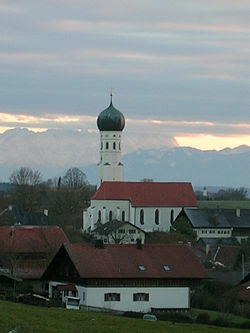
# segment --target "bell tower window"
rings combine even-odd
[[[109,148],[109,144],[110,143],[106,142],[106,150],[110,149]]]
[[[117,143],[113,142],[113,150],[116,150],[116,144]]]

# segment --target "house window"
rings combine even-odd
[[[109,144],[110,143],[106,142],[106,147],[107,151],[109,148]]]
[[[122,220],[124,223],[125,219],[125,211],[122,211]]]
[[[133,300],[134,302],[139,301],[149,301],[149,294],[147,293],[134,293],[133,296]]]
[[[116,150],[116,144],[117,143],[113,142],[113,150]]]
[[[85,292],[83,292],[82,295],[82,300],[85,301]]]
[[[159,211],[157,208],[155,211],[155,224],[158,225],[159,225]]]
[[[129,229],[129,234],[135,234],[136,232],[137,231],[133,229]]]
[[[98,222],[101,222],[101,210],[99,210],[98,213]]]
[[[118,233],[125,233],[125,229],[120,229],[119,228]]]
[[[143,225],[144,225],[144,211],[142,208],[140,211],[140,224]]]
[[[170,222],[173,223],[174,219],[174,211],[172,208],[170,215]]]
[[[120,301],[120,293],[105,293],[104,296],[104,300],[105,302],[112,301]]]
[[[110,211],[109,214],[109,221],[112,221],[112,211]]]

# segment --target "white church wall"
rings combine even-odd
[[[135,214],[136,226],[137,226],[147,232],[158,231],[169,231],[170,229],[171,223],[171,219],[175,219],[180,212],[182,208],[180,207],[136,207]],[[157,209],[158,211],[159,216],[158,221],[158,225],[157,223],[155,214]],[[144,218],[142,220],[141,215],[141,211],[143,211]]]

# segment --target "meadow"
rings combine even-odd
[[[210,209],[214,209],[218,208],[223,209],[234,209],[238,208],[243,209],[250,209],[250,200],[235,201],[225,200],[222,201],[218,200],[201,200],[203,201],[198,201],[198,207],[202,209],[206,208]]]
[[[140,319],[128,318],[106,313],[69,310],[58,308],[45,308],[3,301],[0,301],[0,332],[8,332],[12,329],[16,329],[18,333],[81,333],[85,332],[92,333],[123,333],[127,332],[134,333],[148,333],[152,332],[163,333],[169,332],[174,333],[200,333],[201,331],[204,333],[241,333],[249,331],[244,329],[215,327],[211,325],[187,324],[177,323],[158,320],[154,322],[147,321]]]

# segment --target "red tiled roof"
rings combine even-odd
[[[136,245],[128,244],[113,244],[105,245],[105,249],[100,249],[96,248],[92,245],[80,243],[64,245],[81,278],[184,278],[197,279],[207,277],[207,273],[196,257],[192,253],[186,245],[158,244],[147,244],[143,245],[141,250],[137,249]],[[139,266],[144,266],[145,270],[140,270]],[[164,266],[170,268],[165,271]]]
[[[5,226],[0,228],[0,252],[25,253],[49,253],[57,251],[62,244],[70,242],[61,228],[57,226],[53,227],[43,226]]]
[[[197,203],[191,183],[187,183],[181,182],[177,183],[151,182],[117,182],[103,182],[93,197],[92,200],[129,200],[133,206],[141,206],[139,207],[152,206],[156,207],[159,206],[182,207],[197,207]]]

